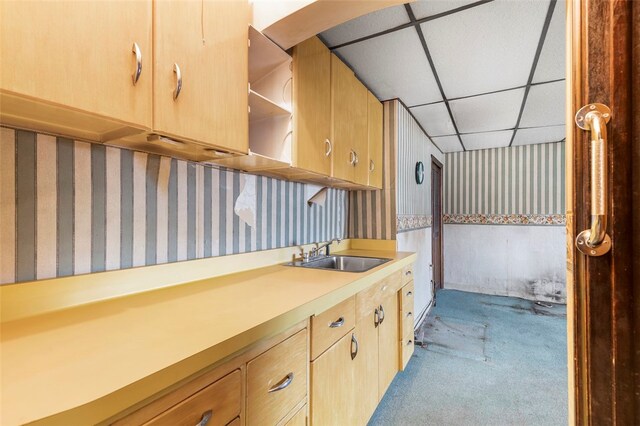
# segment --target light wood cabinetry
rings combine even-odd
[[[392,294],[381,301],[380,305],[381,315],[378,328],[379,367],[378,383],[379,399],[381,399],[388,388],[399,369],[399,353],[397,345],[399,338],[398,315],[398,298],[396,294]]]
[[[248,148],[247,86],[248,76],[247,27],[249,20],[248,3],[241,1],[220,2],[209,0],[198,2],[159,1],[154,3],[154,131],[178,139],[184,139],[236,152],[246,153]],[[179,77],[181,77],[181,89],[178,94]]]
[[[152,4],[151,0],[133,2],[84,2],[0,1],[0,121],[4,124],[36,129],[99,141],[109,140],[115,134],[132,134],[152,127]],[[134,44],[138,47],[141,63],[140,75],[135,85],[132,78],[137,68]]]
[[[355,360],[356,362],[356,380],[358,384],[358,399],[356,403],[356,425],[366,425],[371,416],[375,410],[379,402],[379,376],[378,372],[379,366],[379,356],[378,329],[373,321],[367,321],[361,320],[355,328],[355,333],[358,337],[359,345],[358,355]]]
[[[367,164],[368,170],[368,180],[367,184],[371,187],[382,189],[383,178],[383,106],[370,91],[367,95],[368,115],[368,160]]]
[[[359,356],[359,344],[358,337],[353,331],[343,337],[320,356],[311,363],[310,376],[311,374],[310,415],[312,425],[353,425],[358,424],[356,417],[357,411],[358,397],[360,393],[360,385],[356,383],[356,360]]]
[[[327,47],[315,36],[293,47],[293,155],[292,166],[327,176],[331,175],[333,156],[331,134],[331,55]]]
[[[192,426],[204,422],[208,425],[215,426],[224,426],[240,415],[242,398],[241,389],[242,374],[239,369],[224,377],[195,394],[189,397],[179,404],[151,420],[147,425],[159,426],[163,425]]]
[[[401,358],[400,366],[401,370],[404,370],[414,351],[414,304],[414,282],[412,280],[405,284],[399,293],[401,331],[400,348]],[[408,275],[402,275],[405,277]]]
[[[308,361],[307,344],[307,330],[302,330],[248,363],[247,368],[247,425],[276,424],[301,401],[306,397],[307,387],[307,365]]]
[[[338,340],[352,329],[355,325],[355,296],[351,297],[318,315],[311,317],[311,360],[315,359]]]
[[[305,404],[288,420],[284,424],[284,426],[307,426],[307,405]]]
[[[367,90],[357,79],[351,70],[337,56],[331,55],[331,86],[332,138],[334,155],[333,164],[333,177],[358,184],[366,185],[368,181],[367,160],[368,141],[367,132]]]

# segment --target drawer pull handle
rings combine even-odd
[[[406,294],[408,298],[409,297],[412,296],[413,292],[412,294],[412,291],[408,291]]]
[[[132,51],[135,55],[136,59],[136,67],[134,72],[132,75],[132,81],[134,86],[135,86],[139,79],[142,71],[142,56],[141,51],[138,44],[134,42],[132,47]]]
[[[408,312],[406,316],[407,317],[408,317],[412,316],[412,312]]]
[[[195,426],[203,426],[207,425],[212,417],[213,413],[212,410],[207,410],[209,411],[204,412],[199,423]]]
[[[351,359],[353,360],[357,356],[359,349],[359,344],[357,339],[355,336],[355,334],[352,334],[351,341],[352,345],[351,350]]]
[[[406,277],[407,276],[412,275],[412,271],[410,270],[409,270],[405,272]]]
[[[378,308],[375,308],[374,313],[374,326],[377,327],[381,322],[380,317],[380,313]]]
[[[176,62],[174,65],[173,70],[176,76],[176,86],[173,93],[173,99],[176,101],[181,92],[182,86],[182,80],[181,71],[179,66]]]
[[[412,340],[408,340],[407,345],[408,346],[412,344],[414,342]]]
[[[332,322],[329,326],[331,328],[338,328],[343,326],[344,324],[344,319],[345,318],[341,317],[336,321]]]
[[[270,393],[282,390],[288,387],[292,382],[294,377],[294,373],[290,372],[282,381],[275,386],[268,390],[268,393]]]
[[[380,311],[380,315],[379,324],[382,324],[385,318],[385,314],[384,309],[382,305],[379,306]]]

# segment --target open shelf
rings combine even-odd
[[[249,53],[249,81],[253,83],[258,81],[275,69],[284,63],[291,61],[291,56],[253,27],[249,25],[249,38],[250,42]]]
[[[264,96],[250,89],[249,96],[249,101],[250,113],[249,120],[254,121],[261,120],[265,118],[283,115],[291,115],[291,111],[278,104],[277,104]]]

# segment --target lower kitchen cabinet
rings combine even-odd
[[[311,382],[310,399],[311,409],[310,416],[312,425],[353,425],[358,424],[356,420],[358,398],[358,394],[361,387],[356,381],[356,360],[360,357],[359,348],[360,342],[354,330],[347,334],[311,363]]]
[[[380,308],[381,311],[378,329],[378,349],[379,357],[378,380],[378,400],[381,400],[392,381],[398,371],[399,361],[399,356],[397,344],[399,339],[398,326],[398,298],[396,294],[392,294],[381,301]]]

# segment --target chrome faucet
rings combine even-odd
[[[321,249],[326,249],[325,255],[328,256],[330,255],[330,245],[334,242],[340,243],[342,239],[336,238],[332,239],[332,240],[325,243],[321,245],[318,244],[320,243],[314,243],[316,247],[311,249],[310,254],[310,258],[312,258],[317,257]]]

